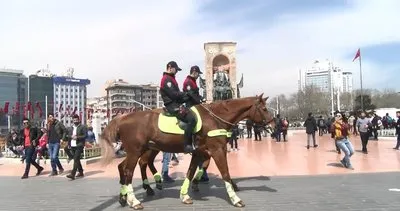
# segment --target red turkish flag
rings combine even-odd
[[[36,102],[36,108],[38,109],[39,113],[39,118],[42,118],[43,116],[43,112],[39,102]]]
[[[361,57],[360,48],[359,48],[356,53],[355,58],[354,56],[353,63],[357,58]]]

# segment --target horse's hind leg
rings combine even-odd
[[[148,165],[154,177],[154,179],[156,183],[156,188],[160,190],[162,190],[162,183],[161,174],[159,173],[158,172],[154,165],[154,161],[156,157],[160,151],[156,150],[151,150],[151,153],[148,160]]]
[[[232,181],[230,176],[228,167],[226,151],[222,148],[217,148],[211,152],[211,156],[212,156],[220,172],[225,184],[229,198],[234,206],[237,207],[243,207],[245,206],[243,202],[236,194],[232,186]]]
[[[123,185],[121,187],[120,194],[123,195],[127,195],[127,204],[135,210],[139,210],[143,209],[143,206],[142,206],[140,201],[138,200],[137,199],[134,193],[132,182],[134,170],[138,161],[140,153],[127,153],[126,162],[124,170],[125,176],[125,181]]]
[[[139,164],[141,173],[142,181],[143,182],[142,186],[146,191],[147,196],[151,196],[154,195],[154,190],[150,187],[149,182],[147,176],[147,171],[148,159],[150,155],[151,151],[149,150],[148,150],[140,157]]]
[[[120,176],[120,184],[123,185],[125,184],[125,171],[124,171],[126,163],[126,159],[124,159],[118,166],[118,168]],[[120,203],[122,207],[126,206],[127,202],[127,194],[124,194],[124,196],[121,192],[119,198],[119,203]]]

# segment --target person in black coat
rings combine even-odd
[[[311,141],[312,138],[313,144],[313,145],[315,148],[319,146],[316,143],[315,132],[316,132],[318,128],[317,129],[317,124],[316,120],[313,116],[311,112],[310,112],[304,124],[304,127],[306,127],[307,139],[307,149],[311,148],[310,147]]]

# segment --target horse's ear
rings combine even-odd
[[[259,96],[259,100],[262,101],[263,99],[263,94],[265,93],[263,93]]]
[[[264,100],[262,101],[266,102],[268,100],[269,96],[268,96],[262,99]]]

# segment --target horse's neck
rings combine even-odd
[[[211,107],[213,113],[220,118],[232,124],[236,124],[240,121],[244,119],[248,116],[248,112],[252,105],[248,102],[241,100],[231,100],[228,102],[222,102],[218,104]],[[232,125],[229,126],[232,127]]]

